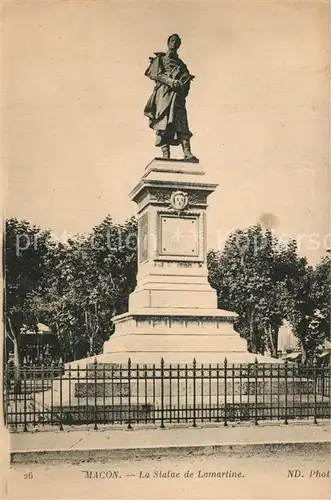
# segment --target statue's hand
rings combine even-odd
[[[179,80],[174,80],[173,83],[173,88],[176,89],[180,88],[181,86],[181,84]]]

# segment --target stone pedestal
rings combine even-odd
[[[247,352],[246,343],[233,329],[234,313],[217,309],[217,294],[208,281],[206,258],[206,240],[207,198],[218,186],[208,180],[201,165],[178,160],[161,160],[155,159],[146,168],[143,177],[129,195],[138,207],[138,263],[137,286],[129,299],[129,312],[113,318],[115,332],[105,344],[99,362],[126,363],[130,356],[132,363],[159,363],[163,356],[165,363],[190,363],[195,356],[197,362],[223,362],[225,357],[232,363],[253,363],[256,357]],[[261,361],[272,362],[270,358],[258,356]]]
[[[131,193],[130,198],[138,204],[138,258],[139,264],[136,289],[130,297],[129,304],[129,312],[145,308],[177,308],[215,309],[217,305],[216,291],[209,286],[207,275],[205,239],[206,241],[206,218],[207,198],[217,186],[205,180],[204,173],[199,165],[176,161],[153,160],[147,168],[144,176]]]

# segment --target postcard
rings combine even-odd
[[[330,299],[331,275],[330,184],[330,6],[328,1],[232,0],[204,1],[6,0],[2,9],[3,45],[3,303],[2,400],[3,406],[1,496],[6,499],[164,499],[327,500],[330,489]]]

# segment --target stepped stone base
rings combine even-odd
[[[306,398],[308,403],[312,403],[314,398],[314,381],[305,378],[292,376],[286,381],[284,377],[284,367],[272,365],[255,370],[259,365],[229,365],[226,371],[226,381],[224,368],[223,364],[204,365],[203,371],[200,366],[184,365],[166,365],[162,368],[157,365],[138,365],[133,363],[130,367],[108,363],[92,363],[90,359],[84,368],[80,363],[79,378],[76,370],[67,371],[63,379],[54,379],[52,390],[35,396],[35,402],[50,408],[57,407],[62,401],[62,407],[106,406],[113,407],[131,404],[160,406],[162,401],[166,405],[181,407],[193,404],[194,398],[197,404],[201,401],[208,405],[215,404],[227,398],[229,404],[257,401],[266,405],[272,401],[281,403],[288,393],[288,402],[301,404]]]
[[[233,325],[236,315],[228,311],[216,309],[189,309],[185,310],[173,308],[142,308],[134,312],[129,312],[118,316],[113,319],[115,326],[115,332],[108,341],[104,343],[103,354],[96,357],[98,362],[127,364],[129,357],[133,363],[160,363],[162,357],[166,363],[192,363],[194,357],[198,363],[222,363],[226,357],[229,363],[254,363],[256,359],[262,363],[281,363],[280,360],[264,356],[248,353],[246,341],[233,330]]]
[[[218,405],[215,401],[209,405],[203,407],[199,404],[193,405],[166,405],[163,410],[163,419],[168,422],[192,422],[194,413],[197,421],[222,422],[225,418],[229,421],[244,421],[253,420],[257,417],[258,421],[274,419],[287,420],[300,418],[300,410],[303,418],[315,417],[320,418],[329,418],[330,414],[329,403],[317,398],[315,409],[312,401],[290,401],[286,403],[283,396],[276,401],[268,399],[264,401],[248,401],[246,397],[239,401],[227,401],[226,406],[223,397],[219,400]],[[162,413],[160,405],[138,403],[124,404],[103,405],[101,401],[96,407],[92,404],[86,405],[82,404],[78,406],[53,407],[53,423],[57,415],[63,424],[101,423],[110,424],[121,424],[131,422],[131,424],[151,424],[160,422]],[[44,413],[44,421],[47,422],[47,413]]]

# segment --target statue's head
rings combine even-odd
[[[176,50],[180,47],[181,43],[181,39],[178,34],[173,34],[169,36],[167,42],[168,48],[171,50]]]

